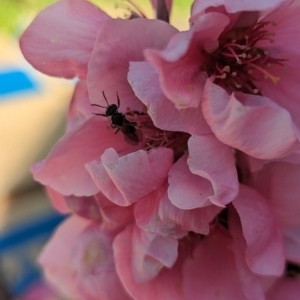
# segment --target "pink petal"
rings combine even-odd
[[[289,228],[285,228],[282,230],[283,232],[285,251],[285,253],[287,260],[300,264],[300,228],[298,227],[293,227]]]
[[[211,182],[209,180],[197,175],[193,174],[190,170],[187,163],[187,155],[184,155],[174,164],[170,170],[168,179],[169,185],[168,191],[168,195],[172,204],[181,209],[190,209],[212,205],[208,198],[214,194]]]
[[[232,201],[237,195],[239,187],[234,158],[231,148],[221,143],[212,135],[200,136],[193,135],[188,141],[189,153],[189,157],[187,161],[189,167],[192,173],[197,175],[210,181],[214,192],[214,194],[208,198],[212,203],[222,207]]]
[[[235,264],[234,257],[231,247],[232,241],[227,232],[221,228],[217,228],[214,232],[201,240],[194,251],[192,257],[187,257],[183,267],[183,286],[186,300],[193,300],[197,299],[206,300],[232,299],[245,300],[249,300],[244,294],[239,279]]]
[[[119,276],[123,284],[129,293],[134,299],[145,300],[167,300],[165,299],[179,300],[183,299],[182,289],[181,262],[179,261],[170,269],[164,267],[155,278],[147,282],[137,283],[134,278],[132,272],[132,247],[133,233],[134,225],[128,227],[115,238],[113,246],[114,250],[116,267]]]
[[[99,209],[99,207],[94,196],[86,197],[84,197],[66,196],[65,199],[66,202],[71,211],[82,217],[97,221],[101,221],[102,219],[101,213]]]
[[[282,278],[278,280],[276,284],[267,294],[267,300],[299,300],[300,290],[300,279],[299,277],[297,278]]]
[[[275,8],[287,0],[268,0],[264,1],[254,0],[250,1],[244,0],[195,0],[192,11],[192,16],[205,11],[207,8],[212,7],[224,6],[227,12],[232,13],[243,11],[261,11]]]
[[[298,138],[299,134],[288,112],[280,107],[269,99],[265,97],[254,95],[248,95],[240,93],[235,93],[228,95],[225,90],[208,80],[205,86],[202,105],[204,117],[214,133],[220,141],[244,152],[251,156],[262,159],[272,159],[288,155],[299,146]]]
[[[153,121],[155,126],[161,129],[173,131],[183,131],[192,134],[196,134],[200,135],[209,133],[210,129],[203,117],[201,107],[196,108],[188,108],[180,110],[176,109],[171,101],[165,97],[161,89],[158,78],[158,75],[154,68],[147,62],[131,62],[128,75],[128,80],[137,97],[147,106],[147,112]],[[148,89],[150,85],[152,89]]]
[[[109,300],[129,299],[119,279],[115,269],[114,259],[113,255],[112,244],[116,232],[105,231],[101,230],[100,225],[95,223],[84,230],[78,238],[74,246],[73,245],[71,260],[73,267],[76,271],[76,284],[81,296],[81,299],[96,300],[100,299]]]
[[[92,4],[84,0],[62,0],[48,7],[40,13],[23,34],[20,40],[21,49],[26,59],[38,70],[49,75],[68,78],[76,76],[85,77],[87,72],[87,66],[93,47],[98,29],[107,21],[111,18],[105,13]]]
[[[75,215],[74,215],[61,224],[50,241],[45,247],[39,259],[39,263],[42,265],[46,277],[50,284],[52,285],[64,295],[71,298],[78,298],[78,293],[75,281],[76,272],[72,267],[70,263],[72,247],[76,240],[84,229],[89,226],[90,222]]]
[[[180,32],[173,37],[165,50],[161,51],[153,50],[146,50],[145,55],[148,61],[158,70],[160,83],[162,89],[167,98],[171,100],[175,105],[177,109],[182,109],[190,107],[197,108],[201,100],[204,85],[208,75],[200,69],[204,61],[204,57],[200,49],[204,49],[210,53],[218,47],[218,38],[224,28],[228,23],[228,18],[222,14],[214,13],[209,13],[198,18],[197,22],[193,25],[190,31]]]
[[[136,282],[139,283],[145,282],[150,280],[157,276],[160,271],[163,267],[171,268],[175,262],[177,258],[178,253],[177,252],[178,240],[171,237],[165,237],[156,233],[145,231],[135,226],[133,231],[132,242],[132,268],[133,276]]]
[[[119,94],[121,101],[120,111],[125,111],[128,106],[132,110],[142,111],[143,105],[135,96],[127,80],[127,75],[130,61],[140,61],[144,60],[143,51],[148,48],[160,49],[164,47],[170,38],[177,30],[170,25],[162,21],[141,19],[127,20],[118,19],[107,21],[99,31],[91,59],[89,65],[88,83],[90,96],[93,103],[99,103],[100,105],[107,106],[106,102],[99,96],[104,90],[108,100],[112,102],[116,100],[116,91]]]
[[[239,215],[245,240],[247,245],[246,256],[246,261],[248,266],[252,272],[263,275],[280,276],[284,269],[285,260],[283,246],[282,236],[277,225],[273,214],[266,200],[254,190],[241,184],[239,196],[232,202]]]
[[[64,195],[89,196],[96,194],[99,190],[96,186],[85,168],[85,164],[100,157],[107,147],[113,144],[116,149],[123,151],[131,151],[139,146],[132,146],[125,142],[122,134],[114,134],[113,128],[110,128],[109,121],[105,118],[96,116],[90,119],[85,123],[66,134],[54,147],[43,162],[32,167],[32,171],[35,179],[45,185],[48,185],[55,190]]]
[[[167,176],[169,170],[173,162],[173,153],[171,149],[163,148],[153,149],[149,152],[142,150],[120,157],[113,148],[109,148],[103,154],[99,163],[95,161],[87,165],[87,168],[97,187],[102,191],[105,196],[115,203],[122,206],[127,206],[132,204],[155,189],[160,186]]]
[[[68,116],[67,131],[69,131],[84,123],[85,121],[91,117],[92,113],[92,107],[90,102],[89,99],[87,87],[87,81],[83,80],[77,83],[73,94],[69,108]]]
[[[261,171],[254,175],[254,179],[252,185],[253,187],[263,194],[270,204],[278,222],[283,226],[289,227],[290,226],[300,226],[300,222],[299,218],[300,212],[300,202],[297,196],[300,192],[299,180],[300,178],[300,165],[288,163],[274,162],[266,165]]]
[[[46,190],[49,197],[54,208],[61,213],[69,213],[70,211],[70,209],[67,204],[63,195],[57,192],[48,186],[46,186]]]
[[[172,236],[178,238],[180,238],[185,235],[190,231],[202,234],[209,234],[209,224],[222,208],[213,205],[206,207],[197,209],[185,210],[179,209],[170,202],[167,192],[167,185],[163,185],[159,188],[138,201],[135,205],[134,209],[134,213],[137,225],[143,229],[158,233],[164,236]]]
[[[253,273],[246,264],[245,257],[247,249],[247,245],[243,235],[241,224],[239,217],[237,213],[231,205],[229,208],[228,224],[229,226],[229,232],[233,239],[232,248],[234,253],[237,269],[238,274],[242,284],[243,290],[246,296],[250,299],[261,300],[265,300],[263,288],[260,282],[258,275]]]

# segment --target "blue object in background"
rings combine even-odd
[[[37,255],[41,250],[43,246],[49,238],[55,228],[65,217],[56,213],[51,213],[47,215],[34,220],[7,232],[3,235],[0,236],[0,268],[2,268],[1,272],[4,276],[5,282],[9,292],[14,296],[20,296],[32,285],[38,282],[41,278],[40,270],[35,260]]]
[[[3,100],[5,96],[10,96],[11,94],[28,92],[29,91],[35,91],[38,87],[37,83],[33,81],[33,80],[25,71],[17,69],[15,70],[11,69],[1,70],[0,68],[0,100]]]

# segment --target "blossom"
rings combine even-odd
[[[58,141],[46,158],[32,167],[35,179],[45,185],[55,208],[71,216],[61,225],[45,248],[39,260],[49,282],[65,296],[87,300],[100,299],[189,300],[197,298],[204,300],[225,299],[254,300],[268,300],[275,296],[285,300],[283,295],[288,287],[291,298],[298,294],[298,279],[291,281],[291,269],[297,270],[299,262],[299,206],[293,195],[298,195],[297,176],[299,166],[297,104],[293,78],[297,55],[284,44],[298,33],[295,18],[299,6],[278,0],[261,3],[257,1],[194,1],[190,29],[181,33],[167,22],[173,1],[153,0],[158,20],[149,20],[134,2],[128,1],[133,8],[128,19],[114,19],[86,1],[63,0],[46,9],[36,18],[21,38],[21,48],[26,58],[40,71],[56,76],[79,78],[69,108],[66,134]],[[44,43],[40,49],[37,45],[42,35]],[[288,67],[286,76],[283,67]]]
[[[164,121],[155,101],[149,101],[151,96],[139,79],[142,69],[151,75],[156,71],[159,78],[157,89],[161,89],[166,98],[161,98],[160,108],[164,106],[174,110],[186,111],[192,108],[197,111],[198,118],[204,118],[211,130],[220,141],[251,156],[261,159],[274,159],[284,157],[299,149],[298,99],[295,90],[298,86],[296,68],[299,58],[296,50],[299,28],[296,24],[299,5],[289,5],[282,1],[267,1],[263,4],[256,1],[247,4],[240,2],[241,8],[233,1],[195,1],[192,13],[190,30],[174,35],[164,50],[149,49],[144,52],[148,63],[133,63],[129,73],[129,80],[140,99],[150,107],[149,112],[155,124],[162,126],[171,126]],[[194,129],[195,122],[187,111],[186,126]],[[155,78],[150,80],[155,85]]]

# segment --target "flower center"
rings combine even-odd
[[[152,120],[145,110],[145,111],[141,113],[128,110],[125,115],[129,121],[137,123],[136,129],[142,132],[144,138],[145,144],[145,150],[149,150],[155,148],[164,147],[172,149],[174,151],[174,155],[175,161],[182,156],[187,148],[187,142],[190,136],[189,134],[182,132],[168,131],[158,128],[154,125]]]
[[[260,94],[259,90],[256,86],[254,82],[263,79],[268,79],[277,84],[280,78],[270,73],[270,67],[275,64],[285,67],[282,63],[288,59],[270,57],[268,52],[257,46],[257,42],[264,41],[274,42],[273,37],[276,34],[270,31],[270,26],[276,26],[276,24],[271,22],[258,22],[249,27],[237,28],[230,31],[219,40],[220,47],[212,53],[203,53],[208,59],[208,64],[202,65],[202,70],[207,72],[209,76],[213,76],[216,83],[231,90],[235,90],[250,94]]]

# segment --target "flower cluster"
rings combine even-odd
[[[44,160],[32,167],[35,179],[46,186],[54,206],[60,211],[72,214],[58,229],[39,258],[50,283],[63,294],[74,299],[95,300],[123,300],[128,299],[155,300],[292,300],[300,298],[300,180],[300,77],[299,24],[300,1],[280,0],[195,0],[191,8],[190,29],[182,32],[169,24],[170,11],[177,1],[155,0],[151,1],[157,19],[148,19],[133,1],[126,0],[131,9],[127,19],[114,19],[86,0],[61,0],[40,13],[20,38],[23,55],[38,70],[52,76],[79,79],[70,104],[67,131]]]

